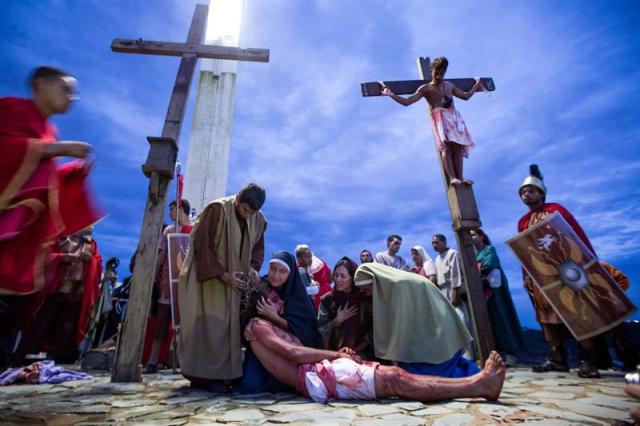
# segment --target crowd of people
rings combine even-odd
[[[385,251],[361,250],[359,263],[345,255],[331,268],[305,244],[299,244],[292,253],[279,251],[268,260],[266,275],[259,276],[264,262],[267,219],[261,210],[266,200],[265,188],[250,182],[235,195],[212,200],[192,223],[187,199],[170,203],[171,222],[162,233],[154,285],[154,302],[147,331],[146,371],[153,374],[163,362],[162,350],[178,320],[177,352],[181,373],[196,387],[223,393],[235,389],[250,393],[293,389],[320,402],[338,398],[373,399],[390,395],[426,401],[462,396],[496,399],[500,393],[507,366],[517,363],[515,353],[527,347],[498,254],[486,232],[478,227],[470,230],[496,348],[481,370],[473,360],[473,342],[469,301],[458,255],[442,233],[431,237],[434,259],[422,245],[411,246],[411,262],[398,255],[403,238],[396,234],[388,236]],[[75,97],[75,79],[57,68],[39,67],[32,76],[33,99],[0,98],[0,142],[4,154],[0,159],[0,345],[4,363],[23,363],[28,354],[44,351],[59,362],[73,362],[96,338],[87,330],[95,326],[94,308],[111,276],[102,273],[102,261],[92,234],[92,225],[104,215],[95,207],[84,183],[92,165],[86,159],[92,148],[86,143],[59,141],[47,117],[65,112]],[[526,272],[523,280],[551,349],[549,359],[533,368],[538,372],[569,370],[563,343],[570,336],[566,327]],[[558,211],[588,248],[595,252],[583,230],[564,206],[546,202],[547,190],[538,168],[534,168],[519,188],[520,197],[529,210],[518,222],[518,231],[523,231]],[[189,248],[174,292],[169,275],[166,238],[174,233],[189,234]],[[602,335],[580,341],[580,377],[598,378],[598,350]],[[445,153],[450,166],[447,170],[451,185],[472,184],[462,176],[462,150]],[[442,80],[447,63],[435,61],[434,81]],[[444,96],[426,89],[409,100]],[[609,269],[623,289],[629,282],[618,270]],[[57,166],[56,157],[74,157],[79,160]],[[470,92],[452,93],[467,99],[481,86],[478,82]],[[388,92],[397,101],[404,99]]]

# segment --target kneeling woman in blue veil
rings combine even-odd
[[[268,272],[255,287],[250,287],[245,296],[241,314],[242,330],[252,317],[260,317],[292,333],[301,341],[304,346],[318,348],[322,347],[315,310],[310,300],[305,287],[300,277],[294,256],[287,252],[282,251],[274,253],[269,263]],[[260,363],[249,347],[247,346],[243,368],[243,377],[240,391],[244,393],[253,393],[286,391],[287,387],[272,376]]]

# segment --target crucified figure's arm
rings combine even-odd
[[[420,86],[413,94],[406,98],[401,96],[397,95],[391,91],[391,89],[382,82],[378,82],[381,86],[382,90],[382,95],[391,97],[395,101],[404,106],[408,106],[416,102],[425,96],[424,92],[426,85]]]
[[[461,99],[466,100],[470,99],[473,95],[473,94],[479,90],[484,90],[484,87],[482,83],[480,78],[478,76],[474,85],[470,90],[466,92],[462,90],[453,84],[451,83],[453,87],[452,90],[452,94],[457,97]]]

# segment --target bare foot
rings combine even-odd
[[[637,399],[640,399],[640,384],[627,384],[624,389],[627,394]]]
[[[474,181],[469,179],[463,179],[462,182],[467,185],[473,185]]]
[[[491,351],[490,355],[489,356],[486,360],[483,369],[492,369],[496,363],[497,361],[496,354],[499,358],[499,354],[495,351]]]
[[[627,394],[637,399],[640,399],[640,384],[627,384],[624,389]],[[640,424],[640,407],[633,407],[628,410],[629,414],[633,420],[635,424]]]
[[[640,424],[640,407],[633,407],[628,410],[628,412],[630,416],[634,422],[634,424]]]
[[[456,178],[454,178],[450,180],[450,185],[453,186],[458,186],[462,184],[463,183],[460,179]]]
[[[488,400],[493,401],[497,400],[500,394],[505,379],[506,371],[506,367],[504,362],[501,357],[496,351],[492,351],[485,363],[484,369],[479,374],[479,385],[480,396]]]

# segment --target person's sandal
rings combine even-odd
[[[541,364],[535,365],[532,367],[532,371],[537,373],[552,372],[569,372],[569,367],[565,364],[561,364],[551,360],[548,360]]]
[[[506,354],[504,358],[505,364],[508,368],[512,368],[517,367],[518,362],[518,358],[515,356],[511,354]]]
[[[600,378],[601,376],[596,366],[590,363],[583,361],[577,371],[578,376],[581,378]]]
[[[148,363],[144,371],[145,374],[154,374],[158,372],[158,365],[153,363]]]

